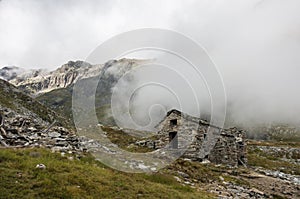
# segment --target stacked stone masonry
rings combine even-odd
[[[237,166],[239,165],[246,166],[247,162],[246,151],[245,132],[236,128],[224,129],[211,125],[207,122],[198,118],[188,115],[176,110],[170,110],[164,119],[158,126],[159,132],[158,130],[159,139],[156,144],[156,148],[168,147],[171,150],[185,150],[183,157],[196,161],[209,161],[216,164],[221,164],[233,166]]]

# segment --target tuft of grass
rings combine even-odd
[[[125,173],[110,169],[100,163],[89,156],[76,160],[72,161],[56,153],[52,153],[47,149],[0,149],[0,198],[213,198],[213,196],[207,193],[195,190],[180,184],[170,175],[157,173],[153,174],[135,174]],[[41,163],[46,165],[46,169],[36,169],[36,165]]]

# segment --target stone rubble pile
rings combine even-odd
[[[135,145],[142,147],[146,147],[151,149],[155,149],[157,144],[157,141],[149,139],[145,140],[143,140],[137,141],[135,143]]]
[[[0,117],[0,146],[5,147],[37,147],[48,148],[53,151],[62,152],[84,152],[98,144],[93,140],[88,139],[82,136],[79,137],[65,128],[60,126],[56,126],[55,121],[51,124],[43,121],[39,118],[35,118],[31,115],[20,115],[9,109],[0,110],[2,113]]]

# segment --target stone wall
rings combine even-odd
[[[243,165],[245,166],[247,162],[246,155],[246,147],[245,143],[244,132],[237,129],[238,128],[222,129],[217,127],[211,126],[207,122],[180,112],[176,110],[173,110],[168,113],[166,117],[158,126],[159,132],[158,130],[159,139],[155,147],[159,149],[166,146],[170,150],[186,150],[182,158],[188,158],[195,161],[199,161],[208,160],[217,164],[223,164],[232,166]],[[177,138],[173,136],[175,131],[177,134]],[[208,131],[213,132],[208,135]],[[204,142],[205,139],[208,142]]]

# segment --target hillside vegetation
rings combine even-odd
[[[124,173],[110,169],[100,163],[89,156],[84,157],[79,160],[61,156],[60,154],[51,152],[43,149],[1,149],[0,152],[0,198],[214,198],[210,194],[182,185],[176,181],[174,177],[168,174],[161,173],[149,174],[134,174]],[[41,163],[46,165],[46,169],[36,169],[36,165]]]

